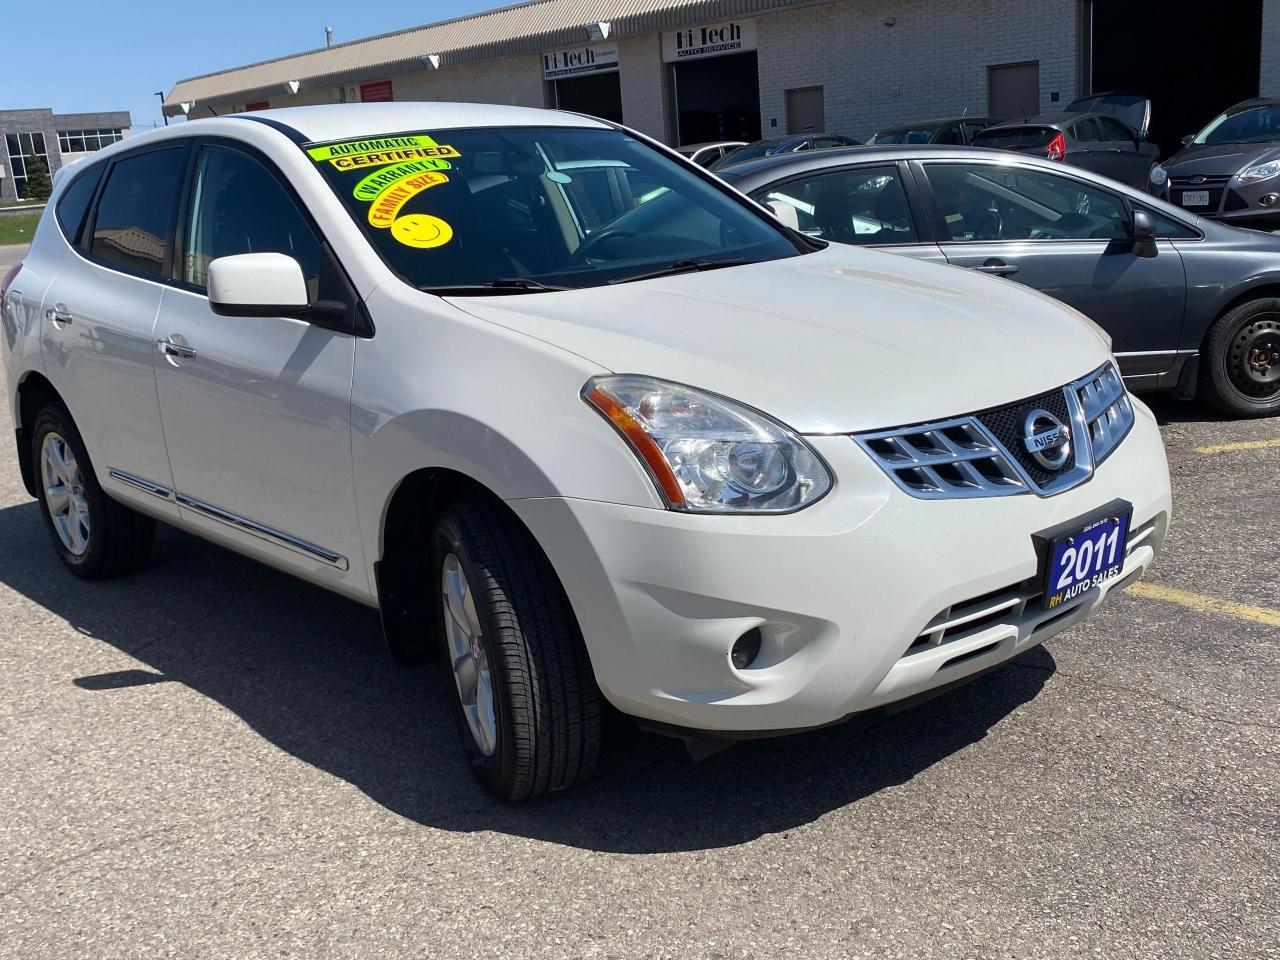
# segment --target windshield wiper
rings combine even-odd
[[[743,258],[737,257],[714,260],[699,258],[689,258],[676,261],[663,268],[639,274],[620,277],[608,281],[609,284],[615,284],[632,282],[693,272],[698,272],[740,265],[748,262]]]
[[[514,294],[536,292],[559,292],[578,288],[547,284],[531,278],[500,278],[482,283],[426,286],[418,287],[422,291],[442,296],[449,295],[463,296],[477,295]]]

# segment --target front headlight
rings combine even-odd
[[[1157,165],[1152,168],[1150,175],[1150,182],[1153,186],[1162,187],[1166,185],[1168,181],[1168,172],[1162,165]]]
[[[1280,175],[1280,161],[1272,161],[1250,167],[1246,169],[1237,176],[1241,183],[1250,183],[1268,179]]]
[[[639,375],[595,377],[585,385],[581,396],[618,430],[650,473],[670,508],[701,513],[789,513],[817,501],[831,488],[831,475],[817,454],[795,432],[759,412],[719,396],[676,384]]]

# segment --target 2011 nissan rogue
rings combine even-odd
[[[308,107],[197,121],[120,142],[62,175],[23,264],[3,285],[3,344],[19,461],[63,563],[85,579],[121,574],[144,562],[160,519],[380,610],[391,654],[409,664],[441,647],[452,672],[460,734],[477,776],[499,796],[514,801],[584,780],[598,759],[603,701],[670,734],[729,738],[813,728],[977,674],[1089,616],[1108,593],[1141,576],[1163,541],[1170,515],[1170,480],[1154,417],[1125,391],[1103,333],[1077,313],[1027,288],[966,271],[809,240],[694,165],[639,134],[582,116],[528,109],[439,103]]]

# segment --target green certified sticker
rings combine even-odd
[[[450,162],[443,160],[427,159],[401,163],[379,169],[360,180],[353,189],[354,198],[371,203],[385,188],[398,181],[415,174],[450,169]]]

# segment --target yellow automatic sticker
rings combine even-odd
[[[436,172],[425,172],[393,184],[382,191],[372,203],[368,212],[368,222],[375,227],[391,227],[399,215],[400,211],[407,202],[420,192],[431,187],[448,182],[448,178],[445,174]]]
[[[407,177],[420,173],[451,169],[449,162],[442,160],[418,160],[398,164],[380,169],[366,176],[357,183],[353,190],[355,198],[368,202],[374,201],[389,186]]]
[[[436,141],[428,135],[403,136],[373,138],[336,143],[323,146],[308,148],[307,152],[312,159],[318,162],[362,155],[368,155],[403,149],[440,149]]]
[[[453,235],[452,227],[445,221],[437,217],[425,214],[409,214],[394,221],[390,227],[392,236],[399,242],[407,246],[424,249],[439,247],[449,242]]]

